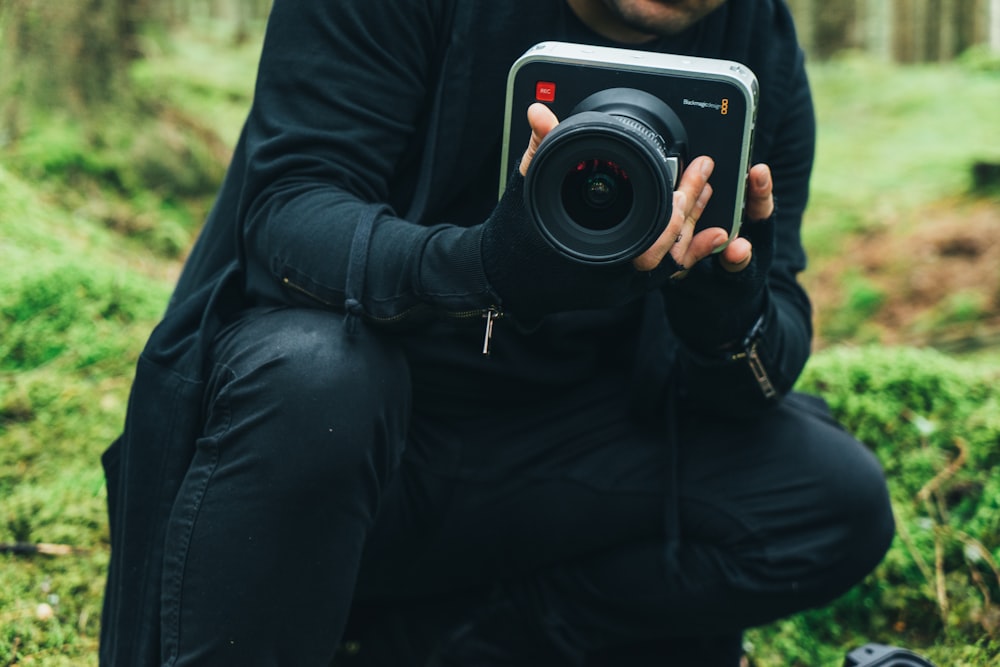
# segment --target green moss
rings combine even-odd
[[[836,417],[874,451],[886,471],[899,531],[889,554],[873,575],[833,604],[749,633],[763,665],[834,665],[835,648],[875,641],[917,648],[946,665],[989,665],[998,656],[1000,573],[993,568],[1000,559],[1000,395],[1000,367],[962,361],[933,351],[904,348],[833,348],[812,359],[798,387],[826,396]]]
[[[135,322],[154,318],[162,306],[162,287],[124,274],[117,275],[100,267],[68,264],[22,278],[0,295],[0,371],[26,370],[40,367],[59,358],[65,360],[61,367],[68,371],[78,371],[111,360],[113,364],[126,349],[133,347],[129,338],[122,335]]]

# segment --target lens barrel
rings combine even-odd
[[[687,137],[682,122],[668,105],[654,95],[634,89],[618,88],[601,91],[586,98],[541,143],[529,167],[525,184],[525,200],[528,211],[540,232],[552,247],[576,261],[593,264],[615,264],[629,261],[648,249],[668,224],[672,210],[672,194],[686,160]]]

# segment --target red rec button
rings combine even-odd
[[[555,100],[556,84],[551,82],[540,81],[536,83],[536,90],[535,92],[536,100],[543,102],[551,102]]]

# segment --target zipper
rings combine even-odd
[[[772,383],[758,351],[758,346],[763,334],[765,318],[763,313],[754,324],[742,343],[742,351],[730,356],[731,361],[746,359],[752,374],[765,399],[771,399],[777,396],[778,392]]]
[[[328,300],[324,299],[304,288],[290,281],[287,277],[282,277],[282,283],[287,287],[327,306],[333,308],[334,304]]]
[[[455,319],[470,319],[474,317],[480,317],[485,319],[485,330],[481,351],[483,355],[489,356],[492,337],[495,322],[503,317],[503,313],[499,307],[492,305],[485,309],[452,312],[446,313],[447,317]],[[282,282],[286,287],[312,299],[332,309],[337,309],[339,306],[292,282],[287,277],[283,277]],[[370,320],[383,324],[390,324],[404,320],[422,307],[422,305],[416,305],[390,317],[384,317],[368,316]]]
[[[491,306],[482,312],[482,316],[486,321],[482,352],[483,356],[489,356],[494,324],[496,320],[502,317],[502,312],[495,306]]]
[[[733,355],[730,359],[735,360],[746,359],[749,367],[761,391],[766,399],[770,399],[776,397],[778,393],[770,379],[768,374],[758,352],[758,344],[755,340],[747,350]]]
[[[485,320],[483,343],[481,349],[481,353],[485,356],[489,356],[491,351],[491,343],[494,329],[494,325],[496,321],[503,318],[503,311],[497,306],[491,304],[488,308],[475,310],[451,312],[447,312],[446,316],[451,319],[469,319],[475,317],[479,317]]]

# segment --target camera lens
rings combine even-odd
[[[566,175],[563,181],[561,191],[563,207],[571,220],[585,229],[596,230],[606,230],[620,224],[632,208],[634,195],[628,175],[620,165],[612,161],[595,158],[578,162]]]
[[[578,105],[569,116],[553,129],[539,147],[526,174],[525,199],[529,213],[544,238],[556,249],[572,259],[586,263],[609,264],[629,261],[646,250],[666,227],[672,211],[672,195],[686,153],[686,133],[678,117],[662,100],[648,93],[632,89],[610,89],[591,95]]]

